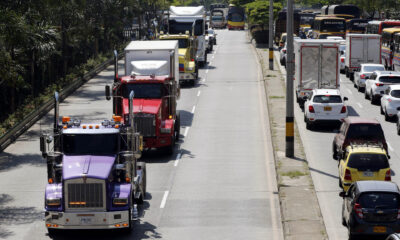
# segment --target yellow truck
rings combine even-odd
[[[195,83],[198,78],[198,65],[195,59],[196,48],[194,38],[188,34],[163,34],[162,31],[159,37],[160,40],[177,40],[179,43],[179,73],[180,77],[179,78],[181,83],[185,82],[189,82],[191,85],[195,85]]]

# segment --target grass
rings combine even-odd
[[[290,172],[285,172],[280,175],[285,176],[287,176],[293,179],[294,178],[298,178],[302,176],[303,176],[307,175],[303,172],[299,171],[288,171]]]
[[[269,96],[270,99],[280,99],[284,98],[284,96]]]

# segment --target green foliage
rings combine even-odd
[[[268,24],[269,18],[269,0],[256,0],[254,1],[245,5],[245,6],[247,10],[248,20],[250,24]],[[277,14],[282,8],[282,4],[280,3],[274,3],[273,6],[274,16],[277,16]]]

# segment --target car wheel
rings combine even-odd
[[[333,159],[338,160],[338,154],[335,143],[333,141],[332,153],[333,151],[332,155]]]
[[[383,115],[384,113],[382,106],[380,106],[380,114]]]
[[[346,219],[345,221],[344,214],[344,201],[342,204],[342,224],[343,226],[347,226]]]
[[[353,85],[355,89],[356,87],[358,90],[357,83],[356,85],[355,80]]]
[[[369,99],[366,89],[364,92],[364,98],[368,100]]]
[[[311,130],[312,130],[313,126],[312,123],[309,123],[311,122],[306,119],[306,129]]]
[[[351,77],[349,77],[351,81],[354,81],[354,73],[349,73],[349,76]]]
[[[342,182],[340,178],[340,175],[339,177],[339,181],[337,182],[339,182],[338,186],[342,189],[343,189]]]
[[[397,134],[400,135],[400,125],[398,121],[397,124]]]
[[[384,112],[385,120],[386,121],[390,121],[391,119],[389,115],[388,116],[387,111],[385,108],[385,114]]]
[[[369,97],[371,104],[374,104],[375,102],[374,95],[373,97],[372,91],[370,91],[369,96]]]
[[[345,74],[348,79],[349,77],[349,73],[347,68],[345,68]]]
[[[348,226],[348,240],[353,240],[357,239],[357,235],[356,235],[351,232],[351,228],[352,227]]]

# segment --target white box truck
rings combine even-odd
[[[340,42],[332,40],[295,39],[294,43],[295,63],[295,82],[297,102],[303,107],[305,97],[310,95],[313,89],[338,89],[340,86],[340,69],[339,62],[340,50],[339,48]]]
[[[346,77],[350,78],[350,80],[354,80],[354,72],[360,68],[360,63],[375,63],[380,64],[382,59],[381,58],[381,36],[377,34],[346,34],[346,48],[345,69]]]
[[[196,57],[196,62],[202,66],[206,65],[207,60],[207,56],[206,51],[207,46],[205,37],[206,33],[205,31],[206,19],[206,13],[203,6],[193,7],[182,7],[170,6],[169,12],[168,29],[168,34],[185,34],[188,30],[191,35],[195,36],[195,46],[197,46]]]

